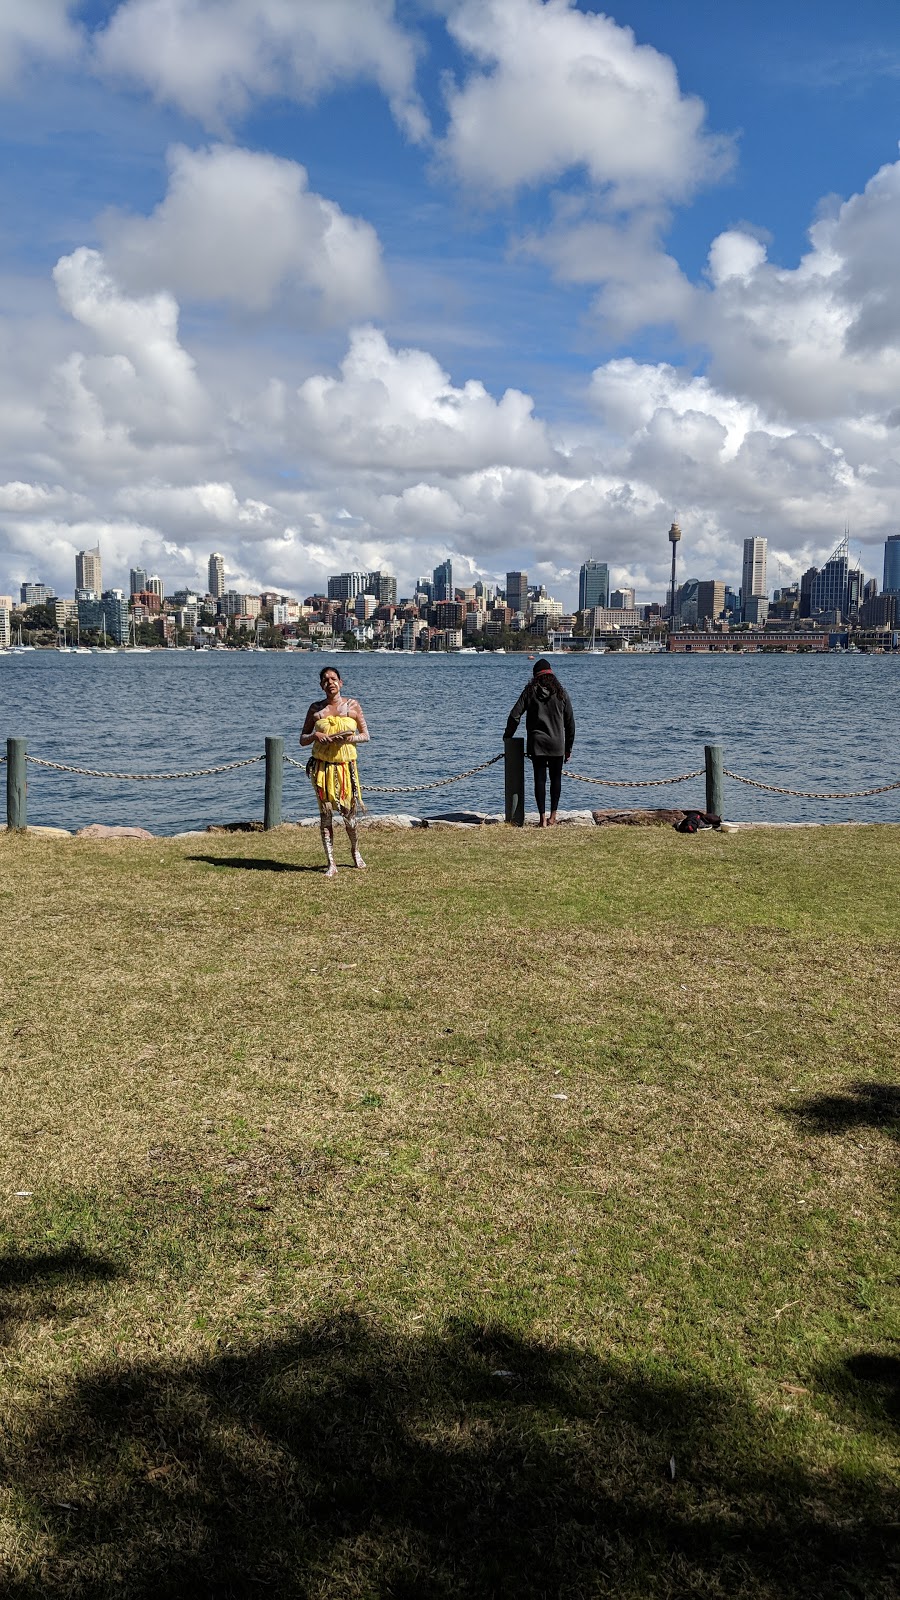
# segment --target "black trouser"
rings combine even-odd
[[[535,755],[531,757],[533,767],[534,793],[538,811],[542,816],[546,809],[546,782],[548,771],[550,780],[550,809],[552,813],[558,809],[561,792],[562,773],[565,757],[548,757]]]

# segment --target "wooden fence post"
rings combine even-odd
[[[505,812],[505,822],[513,826],[520,827],[524,826],[525,807],[524,803],[525,783],[525,741],[520,738],[509,738],[504,740]]]
[[[27,825],[26,740],[21,738],[7,738],[7,826],[10,831],[26,831]]]
[[[706,781],[706,812],[722,817],[724,804],[723,759],[722,749],[719,745],[704,746]]]
[[[284,764],[284,738],[280,736],[266,736],[265,741],[265,793],[264,828],[268,830],[278,827],[282,821],[283,768]]]

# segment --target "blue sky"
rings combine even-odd
[[[106,582],[124,582],[132,562],[160,571],[169,587],[200,579],[210,548],[223,550],[231,582],[311,593],[331,571],[380,565],[398,573],[402,591],[444,556],[491,579],[521,565],[566,603],[573,600],[579,562],[592,552],[648,599],[664,592],[669,520],[680,518],[686,572],[735,581],[746,535],[766,534],[785,580],[828,553],[848,522],[865,570],[880,576],[883,539],[897,528],[900,481],[900,291],[893,280],[900,247],[900,21],[892,4],[625,2],[608,11],[560,0],[127,0],[91,5],[45,0],[35,10],[0,0],[0,340],[0,593],[39,576],[70,594],[76,549],[100,540]]]

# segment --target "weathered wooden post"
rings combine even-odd
[[[266,736],[265,741],[265,791],[264,828],[268,830],[278,827],[282,821],[282,803],[284,752],[284,738],[280,736]]]
[[[26,740],[21,738],[7,738],[7,828],[12,831],[25,831],[27,824]]]
[[[525,808],[524,804],[525,784],[525,740],[516,737],[504,739],[505,813],[505,822],[513,826],[520,827],[524,825]]]
[[[723,764],[722,748],[718,745],[704,746],[705,760],[706,792],[706,812],[722,817],[724,801]]]

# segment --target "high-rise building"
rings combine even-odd
[[[217,600],[221,599],[225,592],[225,570],[224,559],[221,553],[214,552],[210,554],[208,561],[208,592],[211,597]]]
[[[11,615],[13,608],[11,595],[0,595],[0,648],[7,648],[11,642]]]
[[[528,588],[527,573],[519,571],[508,571],[506,575],[506,604],[513,612],[525,613],[528,602]]]
[[[449,558],[433,569],[432,582],[432,598],[434,603],[454,600],[454,595],[452,569],[452,562]]]
[[[767,540],[762,537],[745,538],[743,543],[742,592],[744,601],[754,597],[765,597],[767,593],[766,574],[767,548]]]
[[[698,597],[701,581],[695,578],[688,578],[677,589],[675,599],[675,621],[681,626],[696,625],[698,618]]]
[[[635,609],[635,588],[622,588],[614,591],[610,594],[609,605],[610,609]]]
[[[97,595],[101,595],[102,589],[101,558],[99,545],[91,550],[84,550],[77,553],[76,558],[76,572],[75,585],[76,589],[90,591]]]
[[[345,601],[354,600],[357,594],[366,592],[368,587],[368,575],[360,572],[347,572],[329,577],[327,585],[328,600]]]
[[[900,534],[889,535],[885,543],[883,579],[882,590],[886,593],[900,594]]]
[[[130,583],[129,594],[134,595],[146,591],[147,587],[148,575],[145,569],[136,568],[130,570]]]
[[[818,575],[818,568],[812,567],[803,572],[800,581],[800,593],[799,616],[802,619],[811,617],[813,585]]]
[[[607,607],[609,603],[609,573],[608,564],[595,561],[591,557],[581,566],[579,577],[579,593],[578,612],[597,607]]]
[[[20,604],[27,608],[46,605],[50,599],[54,598],[54,591],[48,586],[39,582],[23,582],[20,587]]]
[[[365,592],[375,595],[378,606],[397,605],[397,581],[395,577],[379,570],[366,574]]]
[[[720,617],[725,608],[725,583],[717,580],[706,580],[699,583],[697,591],[697,619],[700,624],[706,621],[713,621]]]
[[[849,534],[845,534],[825,565],[817,573],[813,580],[810,600],[812,616],[818,613],[833,613],[845,616],[848,609],[847,599],[849,566]]]
[[[859,608],[863,601],[864,580],[864,573],[857,567],[848,571],[847,583],[846,610],[847,617],[852,619],[858,612]]]
[[[161,604],[163,599],[163,586],[161,578],[155,574],[148,575],[146,587],[147,592],[157,596]]]

